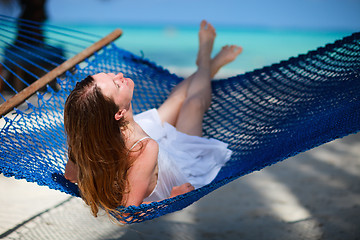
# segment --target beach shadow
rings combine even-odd
[[[356,240],[360,234],[359,226],[360,200],[360,134],[343,138],[288,159],[282,162],[245,176],[218,189],[204,197],[197,202],[181,211],[175,212],[144,223],[120,226],[109,221],[106,215],[95,218],[90,214],[90,210],[79,198],[75,198],[70,201],[39,216],[20,228],[9,237],[13,239],[26,239],[31,236],[35,236],[39,239],[130,239],[134,240],[143,239],[237,239],[267,239],[339,239]]]
[[[355,134],[335,141],[309,151],[288,160],[283,164],[279,164],[276,168],[269,168],[268,171],[276,182],[283,183],[290,194],[296,198],[298,205],[306,209],[309,213],[309,219],[315,221],[323,239],[358,239],[360,232],[359,228],[360,222],[359,218],[360,210],[360,134]]]

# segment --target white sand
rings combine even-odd
[[[18,180],[0,178],[1,195],[0,200],[0,234],[7,239],[223,239],[288,239],[341,239],[354,240],[360,238],[360,133],[327,144],[262,170],[241,178],[215,191],[184,210],[144,223],[123,227],[110,223],[106,217],[95,218],[90,215],[89,210],[79,198],[72,198],[67,202],[68,195]],[[16,227],[17,225],[31,219],[26,223]],[[62,205],[53,207],[64,201]],[[34,218],[30,217],[40,214]]]

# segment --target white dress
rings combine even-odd
[[[167,123],[162,123],[156,109],[152,109],[133,116],[135,120],[147,134],[158,143],[159,147],[158,162],[158,178],[156,186],[153,191],[144,201],[157,201],[165,199],[169,197],[173,187],[189,182],[196,188],[199,188],[210,183],[216,176],[223,165],[230,159],[232,151],[226,148],[229,145],[213,138],[210,139],[202,137],[188,135],[178,131],[171,125]]]

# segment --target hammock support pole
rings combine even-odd
[[[122,35],[122,29],[117,29],[112,32],[103,38],[96,42],[73,57],[64,62],[27,87],[17,94],[12,97],[2,104],[0,106],[0,118],[5,115],[9,112],[14,108],[22,103],[28,98],[41,88],[59,76],[72,68],[77,64],[81,62],[92,55],[97,51],[114,41]]]

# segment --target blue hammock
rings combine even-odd
[[[213,102],[204,119],[204,136],[215,138],[228,143],[233,153],[232,158],[221,170],[213,182],[201,188],[177,197],[137,207],[118,208],[128,216],[120,221],[129,223],[146,221],[185,208],[214,190],[242,176],[334,139],[360,131],[360,32],[352,35],[327,46],[274,65],[223,80],[213,82]],[[133,79],[137,87],[134,93],[133,107],[135,113],[158,107],[166,98],[174,86],[183,79],[151,62],[119,48],[112,43],[71,72],[68,72],[57,80],[61,90],[55,91],[50,88],[45,92],[38,92],[34,103],[27,102],[26,109],[15,111],[3,117],[4,124],[0,132],[0,172],[9,177],[13,176],[18,179],[22,179],[79,197],[78,187],[62,177],[67,159],[67,149],[63,123],[63,107],[67,96],[76,83],[88,75],[100,72],[121,72]]]

